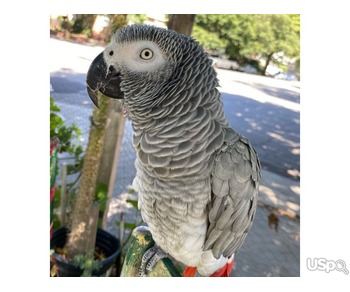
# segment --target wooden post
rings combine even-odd
[[[138,277],[142,257],[145,252],[155,244],[153,240],[150,232],[147,226],[139,226],[133,230],[132,235],[130,239],[130,245],[124,260],[124,262],[121,273],[121,277]],[[169,258],[164,258],[158,262],[153,269],[147,276],[150,277],[181,277],[180,273]]]
[[[66,192],[67,186],[67,163],[62,163],[61,183],[61,207],[60,205],[61,213],[61,226],[66,226],[66,212],[68,197],[67,190]]]
[[[101,159],[101,162],[98,175],[97,182],[105,184],[108,188],[107,199],[103,216],[102,221],[102,228],[107,230],[107,218],[109,206],[113,194],[117,173],[118,163],[123,136],[125,124],[125,119],[120,102],[117,100],[111,99],[111,107],[108,118],[109,122],[106,128],[106,135],[104,147]]]
[[[88,224],[88,229],[87,246],[86,250],[90,251],[91,250],[95,251],[95,247],[97,232],[98,223],[99,211],[99,206],[98,202],[94,202],[91,207],[90,214],[90,218]]]

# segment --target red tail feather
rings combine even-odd
[[[198,268],[194,267],[186,266],[185,271],[184,269],[183,276],[186,277],[195,277],[197,269]]]
[[[210,275],[210,277],[229,277],[230,274],[233,268],[234,262],[233,258],[232,260],[229,260],[222,268]],[[197,268],[195,267],[186,266],[185,271],[184,269],[183,276],[186,277],[195,277],[197,270]]]
[[[215,272],[211,275],[209,276],[212,277],[229,277],[230,274],[233,267],[234,261],[233,259],[231,260],[225,264],[222,268]]]

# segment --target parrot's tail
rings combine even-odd
[[[234,263],[234,259],[232,258],[221,268],[217,271],[210,275],[210,277],[229,277],[230,274],[232,270]],[[186,266],[185,271],[184,269],[183,276],[186,277],[195,277],[197,270],[197,268],[195,267]]]
[[[229,277],[230,274],[232,270],[234,264],[234,260],[233,258],[229,260],[222,268],[215,272],[211,275],[209,276],[212,277]]]
[[[195,277],[197,270],[197,268],[196,267],[186,266],[184,270],[183,275],[185,277]]]

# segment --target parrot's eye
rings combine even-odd
[[[140,57],[145,60],[149,60],[152,59],[153,55],[153,51],[147,48],[145,49],[143,49],[140,54]]]

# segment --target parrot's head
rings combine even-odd
[[[189,88],[203,68],[203,63],[211,68],[211,62],[197,42],[191,38],[163,28],[145,25],[131,25],[119,29],[113,36],[111,42],[101,54],[97,56],[90,66],[87,76],[87,88],[90,98],[98,106],[98,91],[111,98],[124,99],[127,108],[139,107],[148,108],[156,105],[168,98],[176,91]]]

